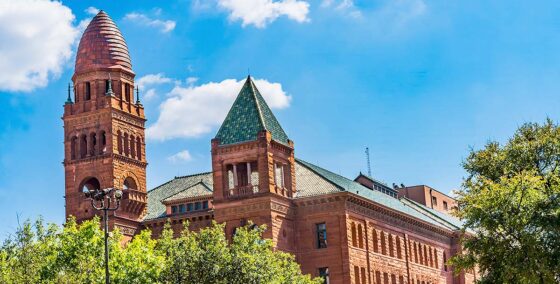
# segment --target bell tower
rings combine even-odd
[[[266,224],[268,228],[263,237],[271,238],[277,247],[286,251],[291,251],[295,248],[294,239],[294,219],[291,199],[295,193],[295,173],[294,144],[288,137],[261,95],[250,76],[246,80],[242,88],[216,136],[212,141],[213,195],[216,222],[226,222],[226,232],[230,237],[238,226],[242,226],[251,221],[258,225]]]
[[[110,219],[112,229],[116,225],[127,237],[135,234],[144,215],[147,203],[146,194],[146,161],[144,135],[145,116],[143,107],[138,96],[138,91],[134,92],[134,75],[126,43],[117,26],[104,11],[100,11],[91,21],[81,37],[76,57],[75,70],[72,80],[73,88],[69,87],[67,100],[64,106],[63,120],[64,124],[64,153],[66,217],[73,216],[79,221],[91,218],[97,214],[83,194],[84,187],[90,189],[115,187],[123,190],[123,199],[120,207]],[[72,88],[74,96],[73,101],[71,94]]]

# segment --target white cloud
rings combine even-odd
[[[334,9],[345,13],[355,18],[359,18],[362,16],[362,12],[356,7],[353,0],[323,0],[321,3],[321,7],[324,8],[334,8]]]
[[[169,78],[165,77],[166,76],[162,73],[159,73],[155,74],[150,74],[140,77],[137,81],[139,88],[143,89],[148,87],[151,86],[168,83],[172,82],[173,81]]]
[[[152,27],[159,29],[162,33],[167,33],[173,30],[176,25],[176,21],[166,20],[153,19],[145,15],[140,13],[133,12],[125,15],[124,19],[137,23],[141,25]]]
[[[212,82],[196,86],[191,85],[187,86],[175,86],[168,95],[168,98],[159,106],[160,112],[159,117],[155,123],[149,126],[146,133],[148,138],[161,141],[176,138],[185,138],[196,137],[210,132],[220,125],[223,121],[234,100],[241,88],[245,80],[227,79],[220,82]],[[261,94],[262,94],[270,107],[274,109],[282,109],[288,107],[291,100],[291,96],[287,95],[283,89],[280,83],[273,83],[263,79],[258,79],[254,81]]]
[[[86,13],[92,16],[94,16],[98,14],[100,10],[98,8],[91,6],[86,9],[85,10]]]
[[[150,100],[158,95],[154,87],[158,85],[170,83],[172,82],[172,79],[165,77],[165,75],[161,73],[155,74],[149,74],[139,78],[137,81],[138,86],[140,90],[141,94],[145,100]]]
[[[232,21],[242,20],[242,27],[253,25],[259,28],[263,28],[268,24],[274,21],[281,16],[285,16],[295,21],[300,23],[309,21],[308,17],[309,8],[309,4],[307,1],[297,0],[282,0],[278,1],[268,0],[218,0],[218,5],[222,8],[227,10],[230,12],[229,19]]]
[[[168,160],[175,163],[178,162],[188,162],[193,160],[193,158],[189,151],[187,150],[183,150],[173,155],[168,157]]]
[[[72,25],[75,18],[70,9],[59,2],[43,0],[19,0],[7,1],[0,1],[0,90],[9,91],[23,91],[27,92],[39,87],[47,86],[49,80],[60,75],[65,64],[72,56],[72,48],[80,31]]]

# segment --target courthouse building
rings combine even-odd
[[[455,205],[453,199],[429,187],[390,187],[362,173],[354,181],[296,157],[296,147],[270,109],[252,79],[248,77],[214,139],[210,141],[212,168],[207,172],[179,176],[151,190],[146,187],[145,119],[144,110],[134,84],[135,76],[125,41],[118,28],[105,12],[101,11],[93,19],[83,34],[77,52],[73,82],[73,97],[70,90],[64,108],[65,185],[66,215],[76,217],[78,221],[92,218],[96,213],[82,192],[83,187],[90,189],[115,187],[125,191],[121,207],[110,218],[111,228],[119,228],[128,238],[148,227],[156,238],[167,221],[178,231],[186,220],[192,231],[211,225],[213,220],[226,224],[226,233],[230,238],[238,227],[251,222],[268,226],[263,237],[272,239],[276,248],[294,254],[304,273],[325,277],[327,283],[387,284],[472,283],[476,276],[469,273],[455,274],[445,261],[460,251],[459,239],[461,222],[446,213]]]

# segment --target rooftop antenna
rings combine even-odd
[[[367,163],[368,175],[370,177],[372,177],[371,169],[370,156],[369,147],[366,147],[365,151]]]

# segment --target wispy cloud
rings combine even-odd
[[[196,137],[210,132],[223,121],[236,96],[242,87],[245,80],[227,79],[220,82],[214,82],[198,85],[191,84],[186,86],[176,86],[166,95],[167,99],[161,103],[159,107],[160,113],[155,123],[148,127],[147,132],[147,138],[161,141],[176,138],[185,138]],[[256,79],[254,82],[264,97],[271,108],[282,109],[289,106],[291,98],[282,88],[281,83],[274,83],[264,79]]]
[[[87,8],[86,7],[85,12],[89,15],[90,15],[94,16],[98,14],[100,10],[101,9],[99,9],[95,7],[91,6]]]
[[[172,162],[176,163],[181,162],[188,162],[193,160],[193,158],[191,154],[188,150],[183,150],[173,155],[168,157],[167,159]]]
[[[125,15],[124,19],[144,26],[153,27],[157,29],[163,33],[167,33],[173,30],[176,26],[176,22],[171,20],[167,20],[153,19],[142,13],[133,12]],[[155,13],[159,15],[161,13]]]
[[[137,81],[138,86],[143,95],[144,99],[149,100],[157,96],[156,87],[159,85],[171,83],[172,79],[167,77],[162,73],[158,73],[156,74],[150,74],[140,77]]]
[[[228,11],[230,21],[236,21],[241,20],[243,27],[250,25],[253,25],[258,28],[264,28],[268,24],[274,21],[281,16],[285,16],[292,20],[301,23],[309,21],[308,15],[309,11],[309,4],[307,1],[293,0],[283,0],[279,1],[267,0],[218,0],[218,6]]]

